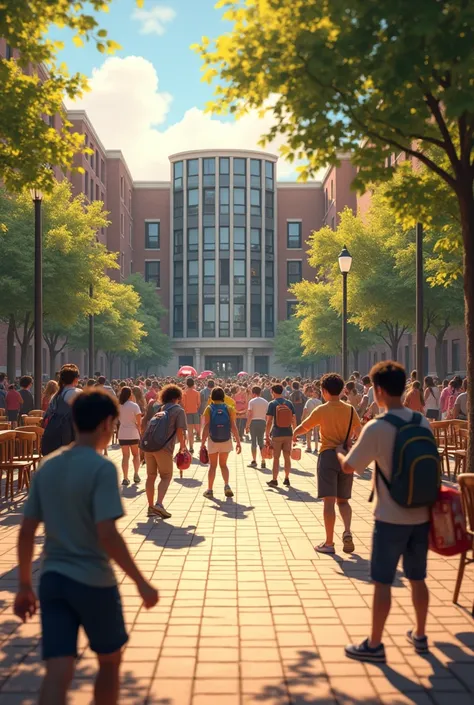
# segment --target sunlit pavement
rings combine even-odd
[[[248,468],[249,444],[244,444],[243,456],[231,455],[231,482],[236,497],[225,500],[221,478],[216,482],[214,502],[201,497],[206,487],[206,468],[195,463],[182,480],[175,476],[166,500],[172,519],[156,523],[146,517],[144,482],[123,491],[127,515],[119,522],[121,530],[143,572],[160,588],[160,606],[148,612],[142,608],[133,583],[119,574],[130,639],[124,654],[120,703],[148,703],[156,705],[345,704],[360,703],[474,705],[474,631],[470,612],[474,596],[474,570],[467,567],[458,607],[451,603],[458,561],[431,556],[429,567],[430,604],[429,635],[432,647],[430,656],[417,656],[405,639],[405,631],[414,624],[407,583],[399,572],[393,592],[393,606],[385,634],[388,666],[365,665],[344,659],[343,646],[350,641],[360,641],[368,635],[372,589],[368,577],[373,508],[368,502],[370,476],[355,481],[353,495],[355,554],[349,557],[342,553],[341,524],[337,522],[337,557],[316,555],[312,547],[323,539],[322,503],[315,498],[315,456],[304,454],[301,462],[293,463],[292,488],[268,489],[269,472]],[[0,705],[30,705],[36,702],[41,674],[39,617],[22,626],[12,614],[12,601],[16,584],[16,546],[21,504],[0,511],[1,553],[0,603],[1,607]],[[70,700],[74,705],[91,703],[95,658],[82,634],[79,659]],[[38,539],[35,568],[37,575],[42,539]],[[120,451],[112,451],[111,458],[119,463]]]

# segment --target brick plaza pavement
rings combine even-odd
[[[341,523],[336,524],[338,556],[316,555],[312,546],[323,539],[322,503],[315,498],[315,456],[305,455],[294,467],[291,489],[268,489],[269,471],[249,469],[249,445],[245,443],[243,456],[231,455],[230,465],[234,499],[224,499],[221,478],[215,483],[215,501],[204,500],[206,468],[194,464],[183,480],[175,477],[166,500],[173,519],[157,523],[147,517],[143,484],[123,491],[126,513],[119,526],[143,572],[157,584],[161,597],[159,606],[150,612],[142,609],[133,583],[119,575],[130,639],[123,657],[121,703],[164,705],[347,705],[354,703],[398,705],[474,705],[474,631],[470,611],[474,595],[474,571],[467,568],[459,607],[451,602],[458,561],[431,556],[429,570],[431,602],[428,626],[432,647],[430,656],[419,657],[405,641],[405,632],[413,623],[409,591],[400,572],[393,593],[393,606],[385,636],[388,662],[386,666],[365,665],[345,659],[343,645],[367,637],[372,589],[367,577],[372,525],[372,507],[367,503],[371,475],[355,481],[353,494],[355,553],[351,558],[341,552]],[[42,669],[39,653],[40,619],[21,626],[12,614],[11,606],[16,583],[16,542],[22,504],[0,510],[0,705],[32,705],[36,700]],[[71,705],[91,703],[95,660],[82,634]],[[43,538],[37,538],[36,571]],[[110,455],[118,464],[119,450]]]

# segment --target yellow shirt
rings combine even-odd
[[[211,402],[214,404],[223,404],[227,406],[229,413],[231,423],[235,422],[236,418],[236,409],[230,405],[226,402]],[[203,415],[205,418],[206,422],[210,422],[210,405],[208,405],[205,410]],[[226,401],[227,399],[229,397],[226,397]]]
[[[307,432],[319,425],[320,429],[321,447],[321,452],[330,449],[334,449],[343,444],[345,440],[349,426],[352,405],[339,401],[330,401],[315,408],[300,426],[301,432]],[[352,423],[349,438],[361,425],[357,412],[354,409]]]
[[[225,394],[224,403],[234,411],[236,410],[236,405],[234,399],[226,395]],[[223,403],[221,402],[213,402],[209,396],[208,405],[218,403]]]

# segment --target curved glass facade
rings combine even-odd
[[[275,162],[266,155],[228,154],[204,152],[202,156],[187,155],[172,161],[172,229],[173,244],[172,253],[173,289],[172,334],[174,338],[268,338],[274,336],[275,318],[275,274],[274,251],[275,229]]]

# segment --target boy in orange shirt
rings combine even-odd
[[[190,452],[194,453],[193,442],[194,437],[195,439],[200,442],[200,418],[199,411],[201,400],[200,394],[195,388],[194,378],[190,377],[186,381],[186,387],[183,393],[182,404],[186,415],[190,446]]]

